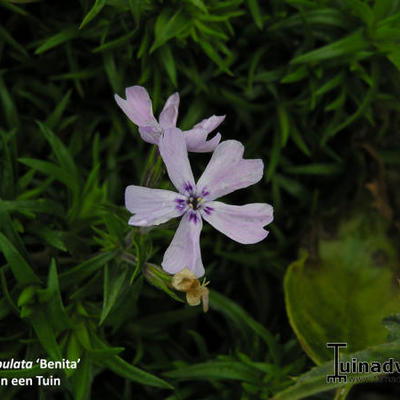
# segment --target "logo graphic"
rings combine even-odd
[[[334,350],[334,375],[327,375],[326,378],[327,383],[343,382],[347,382],[347,375],[340,375],[339,372],[339,366],[340,362],[339,357],[339,348],[347,348],[347,343],[328,343],[326,344],[327,348],[333,348]]]
[[[346,383],[348,378],[348,374],[354,374],[357,376],[350,376],[350,382],[357,382],[373,380],[384,374],[393,374],[395,373],[400,374],[400,362],[391,357],[387,360],[383,362],[377,361],[360,361],[355,357],[350,358],[345,355],[345,361],[340,361],[340,348],[347,348],[347,343],[339,342],[331,342],[326,344],[327,348],[333,348],[334,354],[334,375],[326,375],[326,383]]]

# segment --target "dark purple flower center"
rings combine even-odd
[[[207,197],[210,193],[205,186],[199,194],[196,191],[196,186],[189,182],[185,182],[184,187],[185,192],[184,198],[175,198],[176,208],[182,213],[188,213],[189,220],[195,224],[201,219],[200,214],[197,212],[203,209],[206,215],[211,215],[214,210],[212,207],[206,205],[207,203]]]
[[[193,195],[192,197],[192,195],[188,197],[187,202],[188,206],[194,210],[197,210],[199,207],[202,201],[202,197]]]

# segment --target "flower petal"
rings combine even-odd
[[[221,143],[217,146],[208,165],[197,183],[197,189],[199,193],[207,193],[206,200],[213,200],[236,190],[247,187],[257,182],[262,178],[263,172],[263,163],[261,159],[253,159],[247,160],[243,159],[244,146],[240,142],[233,140],[229,140]]]
[[[219,143],[221,139],[221,134],[217,133],[211,140],[207,141],[208,134],[205,130],[197,129],[193,128],[193,129],[184,133],[186,143],[188,151],[193,152],[210,152],[214,150]]]
[[[163,109],[162,113],[160,115],[159,120],[160,126],[164,129],[175,127],[178,114],[178,110],[177,106],[173,105]]]
[[[167,100],[161,113],[160,112],[159,121],[160,125],[165,129],[171,127],[175,127],[177,121],[179,104],[180,100],[179,95],[177,92],[170,96]]]
[[[199,240],[202,227],[202,221],[200,217],[192,218],[193,213],[187,212],[182,218],[178,228],[170,245],[166,251],[161,265],[164,270],[172,274],[176,274],[186,267],[190,269],[198,278],[205,274],[204,268],[202,263]]]
[[[138,131],[141,137],[145,142],[158,145],[160,139],[161,133],[162,132],[160,127],[159,126],[155,127],[149,126],[145,126],[143,127],[139,127]]]
[[[192,129],[200,129],[204,130],[208,133],[212,132],[215,128],[217,128],[224,120],[226,115],[222,116],[218,116],[214,115],[204,120],[203,120],[195,125],[194,125]],[[187,131],[185,132],[189,134],[191,130]]]
[[[143,140],[149,143],[158,144],[159,138],[161,133],[161,129],[153,114],[152,105],[151,100],[145,88],[138,86],[133,86],[126,89],[126,93],[127,101],[115,94],[115,99],[117,103],[131,121],[139,127],[139,132]]]
[[[177,128],[170,128],[165,130],[160,139],[159,144],[159,148],[160,154],[165,164],[170,179],[179,192],[183,194],[186,192],[191,193],[195,187],[193,174],[190,165],[185,140],[182,131]]]
[[[115,99],[120,107],[122,108],[125,113],[136,125],[141,126],[151,126],[158,123],[157,122],[153,114],[152,103],[148,93],[144,87],[138,86],[133,86],[126,89],[126,100],[122,99],[117,95],[115,95]]]
[[[206,207],[201,212],[203,218],[215,228],[230,238],[242,244],[251,244],[256,243],[262,240],[268,235],[268,231],[264,230],[262,227],[272,222],[273,218],[273,207],[265,203],[254,203],[241,206],[230,205],[216,201],[211,201],[206,203]]]
[[[214,150],[220,141],[222,136],[218,132],[211,140],[207,141],[208,134],[221,124],[225,117],[226,116],[217,116],[213,115],[212,117],[203,120],[188,131],[184,131],[184,134],[187,146],[188,151],[193,152],[209,152]]]
[[[181,202],[185,201],[185,197],[175,192],[159,189],[155,189],[144,187],[131,185],[126,188],[125,193],[125,206],[131,213],[135,214],[129,220],[129,225],[138,226],[147,226],[158,225],[178,216],[182,215],[183,211],[181,206]]]

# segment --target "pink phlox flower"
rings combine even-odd
[[[116,94],[115,99],[120,107],[131,121],[138,126],[141,137],[146,142],[158,145],[162,132],[176,126],[180,98],[177,92],[171,95],[167,100],[159,117],[159,121],[154,117],[151,98],[145,88],[140,86],[133,86],[126,89],[126,101]],[[213,151],[221,140],[221,134],[217,133],[213,138],[207,141],[208,134],[220,125],[226,117],[213,115],[195,125],[189,131],[184,131],[184,135],[188,151],[193,152],[208,152]]]
[[[203,218],[215,228],[237,242],[244,244],[256,243],[264,239],[268,233],[263,227],[273,221],[273,207],[265,203],[255,203],[239,206],[226,204],[215,200],[220,197],[239,189],[247,187],[259,181],[263,174],[263,162],[259,159],[243,159],[244,146],[236,140],[222,141],[216,148],[207,166],[196,185],[189,161],[184,136],[178,128],[168,128],[160,138],[159,149],[169,176],[178,192],[137,186],[127,186],[125,194],[125,206],[133,214],[128,223],[134,226],[147,226],[158,225],[176,217],[182,217],[181,221],[170,245],[166,251],[161,265],[164,270],[175,275],[187,266],[198,278],[204,274],[199,241]]]

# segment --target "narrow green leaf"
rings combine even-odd
[[[206,4],[201,0],[188,0],[189,2],[195,6],[200,10],[207,14],[208,12],[208,10]]]
[[[315,96],[320,96],[326,93],[335,88],[343,83],[344,78],[343,71],[342,71],[336,75],[332,78],[330,79],[324,84],[315,92]]]
[[[29,58],[29,55],[23,46],[18,43],[11,35],[6,29],[5,30],[1,24],[0,26],[0,38],[1,38],[16,50],[20,52],[24,57]]]
[[[343,166],[337,163],[314,163],[312,164],[306,165],[288,166],[283,169],[287,172],[294,174],[300,174],[321,175],[332,175],[341,173],[343,169]]]
[[[73,177],[65,170],[55,164],[51,162],[33,159],[27,158],[19,158],[18,161],[32,168],[52,177],[53,178],[63,183],[68,187],[74,192],[77,190],[76,184]]]
[[[163,374],[167,377],[182,380],[229,380],[236,380],[248,382],[259,382],[260,377],[257,370],[237,361],[208,361],[210,362],[201,363],[193,365],[189,365]]]
[[[133,36],[137,33],[137,29],[133,29],[126,34],[116,39],[101,45],[92,50],[93,53],[96,53],[113,49],[120,47],[126,44],[129,40],[133,38]]]
[[[291,126],[288,113],[286,108],[285,107],[282,103],[280,103],[277,110],[278,112],[278,116],[280,127],[280,137],[281,141],[280,142],[282,147],[285,147],[289,136]]]
[[[277,183],[288,193],[293,196],[298,198],[301,200],[307,198],[307,191],[304,185],[303,185],[297,180],[289,178],[285,176],[279,174],[275,174],[274,178]]]
[[[210,290],[210,308],[215,309],[225,315],[230,319],[234,321],[237,326],[239,326],[243,324],[247,326],[265,341],[273,358],[277,362],[279,362],[280,356],[277,342],[271,332],[270,332],[243,310],[240,306],[221,294],[213,290]]]
[[[397,43],[378,43],[377,46],[386,56],[395,66],[399,71],[400,69],[400,56]]]
[[[18,196],[17,200],[25,200],[35,198],[43,194],[43,193],[53,182],[53,177],[50,176],[45,179],[35,187],[31,189],[26,190],[20,194]],[[33,171],[35,174],[36,170],[32,169],[27,172]]]
[[[33,284],[41,282],[38,276],[37,276],[29,265],[8,239],[0,232],[0,249],[3,253],[16,279],[20,284],[25,285]]]
[[[106,0],[96,0],[95,3],[91,9],[86,15],[83,20],[79,28],[80,29],[81,29],[92,20],[97,16],[105,5],[106,4]]]
[[[360,117],[364,115],[367,108],[370,104],[374,98],[376,94],[376,88],[378,84],[376,80],[377,76],[376,68],[373,74],[375,79],[373,79],[373,85],[371,86],[359,105],[356,111],[342,122],[342,123],[329,130],[325,131],[320,144],[325,144],[329,138],[333,136],[348,126]]]
[[[250,90],[254,89],[253,88],[253,84],[255,75],[255,73],[260,63],[260,61],[261,57],[265,54],[266,50],[264,47],[261,47],[253,54],[251,59],[250,66],[248,70],[248,81],[247,85]]]
[[[81,80],[90,79],[103,72],[103,70],[99,68],[91,68],[89,69],[82,69],[78,71],[75,71],[67,73],[54,75],[51,75],[49,79],[57,81],[58,80]]]
[[[212,37],[220,39],[226,41],[230,38],[227,34],[222,31],[216,29],[212,29],[209,24],[204,23],[199,20],[195,20],[194,23],[198,30],[203,33],[203,35]]]
[[[11,135],[8,136],[6,132],[0,130],[0,142],[2,146],[2,156],[0,159],[0,196],[5,199],[14,199],[16,191],[15,178],[15,160],[12,154],[10,141],[12,140]],[[7,140],[9,137],[11,140]]]
[[[121,290],[122,286],[126,280],[128,269],[126,268],[122,271],[116,271],[117,273],[110,273],[107,263],[104,268],[104,282],[103,301],[103,305],[102,312],[100,318],[99,325],[102,325],[104,321],[107,317],[112,308],[115,304],[117,300]]]
[[[62,206],[58,203],[50,199],[36,199],[32,200],[14,200],[12,201],[0,200],[0,211],[15,212],[22,212],[26,211],[32,213],[42,213],[50,215],[64,216],[65,212]]]
[[[176,70],[175,61],[172,53],[171,48],[168,44],[166,44],[159,49],[161,62],[165,69],[171,81],[175,88],[177,85],[177,74]]]
[[[11,309],[6,299],[3,297],[4,298],[0,299],[0,321],[4,320],[5,318],[9,316]],[[19,315],[18,309],[16,313],[16,315]]]
[[[15,378],[21,378],[34,377],[39,375],[43,375],[45,373],[49,371],[41,369],[39,365],[36,365],[31,368],[23,369],[10,370],[6,370],[0,369],[0,377],[2,378],[6,378],[10,379]]]
[[[19,125],[20,122],[16,106],[5,84],[2,75],[3,75],[0,71],[0,99],[2,103],[4,111],[5,118],[7,122],[9,129],[13,129],[20,126]]]
[[[292,83],[297,82],[307,77],[309,77],[309,69],[304,65],[300,65],[302,66],[296,68],[294,71],[289,73],[283,77],[280,81],[282,83]]]
[[[28,286],[23,289],[18,298],[17,302],[17,306],[20,307],[24,305],[33,303],[35,301],[34,299],[36,295],[38,288],[37,286]]]
[[[73,382],[74,398],[76,400],[89,400],[91,391],[93,376],[91,363],[89,357],[86,352],[80,357],[79,366],[75,372],[73,378],[72,377]]]
[[[3,302],[9,306],[7,307],[13,311],[15,315],[19,316],[20,311],[14,301],[11,297],[11,296],[8,289],[7,280],[5,276],[4,268],[3,266],[0,270],[0,275],[2,292],[3,296]],[[4,313],[4,309],[3,311],[2,315]]]
[[[76,337],[79,343],[86,351],[90,351],[93,350],[91,337],[88,328],[88,324],[84,321],[79,322],[81,323],[75,323],[74,326],[74,334]],[[80,305],[79,310],[81,314],[85,317],[88,317],[87,311],[84,309],[82,305]]]
[[[66,287],[70,285],[79,283],[83,280],[95,273],[98,269],[102,268],[105,264],[116,256],[117,252],[108,252],[97,255],[88,260],[81,263],[65,272],[60,274],[60,283],[62,287]]]
[[[43,135],[49,143],[56,156],[57,159],[62,169],[68,171],[68,173],[77,179],[78,173],[77,168],[72,155],[69,150],[55,134],[45,125],[39,121],[36,121]],[[69,97],[69,93],[63,98],[62,102],[67,102]],[[76,181],[75,184],[79,184]]]
[[[173,389],[173,387],[166,381],[136,367],[128,363],[121,358],[117,356],[113,356],[104,360],[104,364],[112,371],[118,375],[144,385],[152,386],[167,389]]]
[[[48,244],[50,246],[65,252],[68,250],[64,239],[64,232],[54,230],[50,228],[46,225],[40,224],[30,226],[30,231],[38,235],[38,237],[42,239],[44,243]]]
[[[292,64],[309,63],[313,63],[332,59],[347,56],[355,57],[361,51],[369,50],[370,45],[366,38],[363,30],[358,30],[352,34],[335,42],[296,57],[291,62]]]
[[[150,54],[169,40],[178,36],[185,30],[187,29],[189,23],[188,19],[184,17],[181,9],[174,13],[169,8],[164,8],[160,14],[157,18],[154,29],[154,34],[155,38],[153,43],[150,49]]]
[[[295,31],[304,28],[304,24],[307,23],[307,26],[316,29],[331,27],[344,29],[348,29],[349,25],[348,19],[342,17],[344,16],[342,10],[333,8],[318,8],[317,9],[296,13],[291,16],[281,19],[283,20],[270,26],[268,30],[274,31],[278,31],[290,29]],[[309,6],[311,2],[307,2]],[[314,6],[316,3],[313,3]]]
[[[233,75],[232,71],[230,71],[228,66],[225,60],[223,60],[219,53],[217,51],[214,46],[213,46],[209,43],[201,40],[200,45],[203,50],[212,61],[219,67],[221,71],[227,73],[227,74],[232,76]]]
[[[397,5],[398,7],[398,3],[397,1],[389,0],[380,0],[374,2],[373,10],[374,22],[376,23],[382,20],[391,15],[395,12]]]
[[[348,7],[349,11],[354,15],[361,19],[364,24],[369,27],[372,25],[374,18],[373,10],[369,7],[367,3],[361,0],[343,0],[343,4]],[[379,3],[380,0],[378,0]]]
[[[7,0],[0,0],[0,6],[1,6],[10,10],[13,12],[14,12],[23,16],[28,16],[29,14],[28,12],[21,8],[9,2],[11,1]]]
[[[273,143],[268,165],[266,177],[267,181],[270,181],[272,178],[278,164],[280,156],[280,152],[281,146],[279,139],[279,132],[276,131],[274,134]]]
[[[42,346],[48,354],[54,361],[58,360],[62,360],[62,356],[60,348],[57,342],[55,334],[48,318],[44,311],[35,306],[35,311],[29,318],[33,328]]]
[[[347,90],[346,85],[343,85],[341,90],[337,98],[330,103],[325,106],[324,110],[327,111],[332,111],[341,109],[344,104],[345,104],[347,97]]]
[[[258,3],[258,0],[247,0],[250,11],[253,19],[257,27],[261,30],[262,30],[264,22],[263,19],[261,10]]]
[[[51,129],[55,128],[60,122],[60,120],[65,110],[70,98],[72,91],[73,90],[69,90],[57,105],[53,112],[50,114],[45,123],[48,128]],[[41,124],[39,125],[41,129],[42,130],[46,129],[44,125]]]
[[[45,39],[44,43],[35,50],[35,54],[37,55],[41,54],[70,40],[79,36],[79,32],[75,26],[72,26],[54,35],[47,39]]]
[[[0,208],[0,226],[3,233],[8,239],[15,247],[20,254],[21,254],[23,258],[28,258],[28,253],[25,247],[24,243],[16,229],[10,216],[7,212]]]
[[[114,57],[112,52],[104,52],[103,55],[104,68],[107,74],[110,83],[114,91],[114,92],[118,93],[122,92],[122,86],[121,75],[117,70],[117,68]]]
[[[254,81],[256,82],[260,82],[268,84],[278,82],[282,77],[284,73],[284,69],[275,69],[277,70],[272,70],[259,72],[259,73],[254,76]]]
[[[49,310],[49,318],[55,326],[57,332],[71,327],[72,324],[67,314],[63,304],[59,284],[56,263],[55,259],[52,259],[50,265],[47,287],[51,291],[53,298],[48,304]]]
[[[300,150],[305,154],[310,157],[311,155],[311,153],[300,132],[298,131],[296,126],[292,125],[290,132],[290,136]]]

